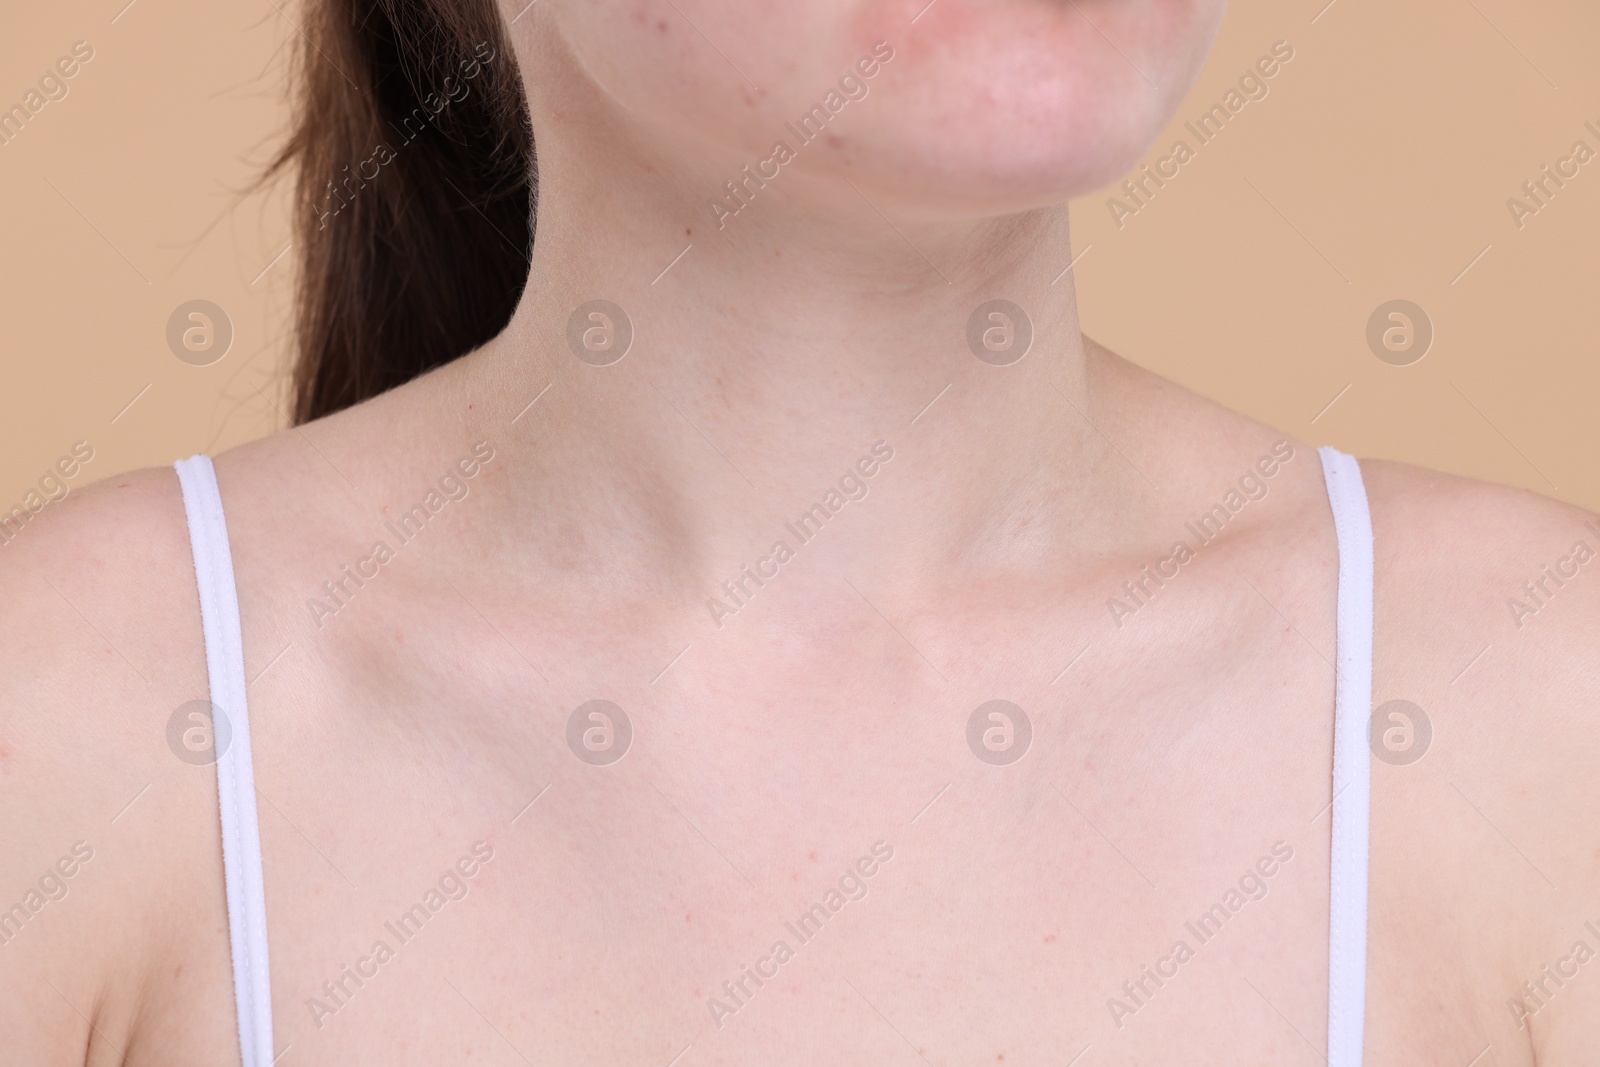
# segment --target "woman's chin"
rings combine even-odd
[[[886,127],[842,133],[806,165],[814,174],[844,176],[864,191],[873,190],[899,206],[906,217],[984,217],[1062,203],[1112,183],[1132,168],[1160,131],[1166,115],[1114,113],[1076,107],[999,111],[992,114],[924,115]]]

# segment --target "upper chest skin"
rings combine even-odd
[[[276,1046],[296,1063],[525,1062],[873,1063],[1064,1062],[1314,1062],[1325,1039],[1334,582],[1331,529],[1294,551],[1273,543],[1219,549],[1119,628],[1105,608],[1118,571],[1085,589],[984,593],[921,616],[815,569],[720,629],[658,627],[612,613],[569,612],[555,621],[497,591],[494,575],[471,569],[375,581],[318,635],[302,628],[251,696],[269,920]],[[1417,887],[1469,831],[1431,786],[1376,766],[1368,1028],[1375,1062],[1446,1062],[1499,1024],[1505,982],[1477,894],[1458,891],[1446,916]],[[981,759],[967,740],[973,710],[995,698],[1023,708],[1033,736],[1013,763]],[[621,706],[632,730],[626,754],[608,765],[568,740],[573,710],[596,698]],[[227,989],[193,1017],[196,1060],[213,1063],[235,1040]],[[808,625],[808,607],[833,596],[858,598],[859,609]],[[214,961],[225,936],[197,928],[192,953]],[[247,660],[269,661],[282,632],[247,640]],[[272,614],[246,596],[246,627]],[[1405,688],[1398,668],[1376,686]]]

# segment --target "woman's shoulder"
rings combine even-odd
[[[44,508],[0,549],[0,603],[5,604],[6,633],[0,647],[0,797],[0,949],[14,964],[0,969],[0,1026],[19,1061],[55,1063],[103,1041],[121,1048],[140,1011],[168,1003],[211,1004],[210,981],[226,989],[226,953],[192,949],[198,936],[225,922],[215,844],[216,794],[210,767],[187,758],[185,710],[208,696],[198,598],[179,483],[170,467],[125,473],[76,490]]]
[[[190,743],[207,725],[210,690],[194,558],[182,486],[171,465],[130,471],[73,490],[13,527],[0,549],[0,598],[7,630],[0,646],[0,871],[0,951],[15,963],[0,969],[0,1027],[21,1062],[56,1062],[101,1042],[125,1050],[142,1014],[191,1019],[200,1027],[231,1018],[226,908],[219,859],[216,779],[204,745]],[[240,599],[247,675],[270,662],[285,623],[271,594],[315,592],[319,551],[348,529],[364,533],[414,463],[405,397],[391,395],[306,426],[283,430],[213,457]]]
[[[1600,814],[1593,745],[1600,734],[1600,517],[1539,493],[1388,461],[1363,460],[1362,468],[1371,506],[1376,563],[1373,699],[1372,906],[1374,937],[1425,945],[1436,957],[1491,959],[1504,976],[1509,1008],[1530,1013],[1543,1001],[1526,997],[1519,983],[1539,980],[1544,966],[1582,940],[1595,945],[1585,926],[1600,895],[1600,858],[1591,839]],[[1567,991],[1536,1013],[1540,1048],[1557,1060],[1593,1047],[1592,1019],[1600,1016],[1600,984]],[[1400,989],[1412,975],[1375,975],[1372,987]]]
[[[1532,491],[1387,461],[1363,460],[1362,466],[1373,518],[1375,559],[1375,705],[1406,698],[1433,717],[1433,742],[1445,763],[1460,756],[1456,771],[1525,801],[1546,789],[1592,777],[1592,741],[1600,732],[1600,515]],[[1554,832],[1569,819],[1600,822],[1600,790],[1590,789],[1579,804],[1570,794],[1558,807],[1521,813],[1534,836]],[[1600,865],[1586,852],[1583,875],[1600,888]]]
[[[0,595],[10,624],[0,651],[5,660],[4,683],[12,694],[7,720],[14,731],[33,714],[48,713],[69,724],[105,714],[107,702],[144,700],[167,686],[204,681],[203,656],[197,644],[187,656],[183,636],[200,634],[188,533],[179,483],[171,467],[126,472],[72,491],[44,508],[0,549]],[[71,729],[51,732],[32,753],[85,743]],[[132,725],[125,719],[97,723],[96,735]]]
[[[1375,559],[1375,706],[1405,698],[1433,717],[1433,740],[1445,763],[1457,756],[1469,761],[1456,767],[1525,798],[1593,763],[1589,747],[1600,731],[1600,515],[1533,491],[1435,471],[1393,461],[1363,460],[1361,464],[1372,515]],[[1592,790],[1583,804],[1528,817],[1535,833],[1549,832],[1568,816],[1600,821],[1600,791]],[[1600,868],[1588,857],[1589,877],[1600,878]]]
[[[1530,490],[1444,473],[1396,461],[1365,459],[1360,462],[1373,518],[1378,625],[1410,625],[1430,633],[1433,646],[1456,640],[1467,655],[1459,667],[1542,663],[1558,675],[1565,671],[1593,671],[1600,660],[1600,650],[1579,654],[1600,635],[1600,515]],[[1537,678],[1522,678],[1522,685],[1539,685]]]

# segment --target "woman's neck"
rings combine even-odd
[[[716,192],[703,173],[664,175],[662,160],[587,177],[557,156],[541,156],[541,203],[530,280],[509,328],[478,357],[508,436],[537,459],[507,472],[532,524],[578,528],[600,558],[638,552],[657,573],[676,571],[691,585],[715,584],[736,564],[768,546],[879,442],[896,456],[868,482],[869,495],[896,499],[891,507],[854,507],[847,536],[832,537],[864,557],[891,556],[910,571],[980,566],[1027,570],[1071,547],[1103,544],[1140,478],[1124,464],[1107,463],[1108,444],[1092,424],[1098,402],[1075,303],[1066,208],[1062,206],[973,223],[898,217],[893,205],[786,170],[720,228],[703,203]],[[575,310],[597,299],[620,307],[626,326],[609,309],[572,327]],[[632,328],[631,345],[618,363],[604,346]],[[981,306],[997,299],[1022,309],[976,316]],[[571,347],[587,328],[593,349]]]

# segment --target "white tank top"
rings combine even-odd
[[[1366,492],[1357,460],[1330,447],[1319,450],[1338,543],[1336,684],[1332,791],[1331,882],[1327,1067],[1359,1067],[1362,1061],[1366,967],[1370,755],[1368,736],[1372,694],[1373,601],[1373,538]],[[216,762],[226,891],[239,1039],[244,1067],[272,1067],[274,1062],[263,869],[256,808],[240,618],[229,541],[213,465],[206,455],[197,455],[175,464],[182,490],[197,577],[212,703],[225,712],[232,728],[231,742]]]

